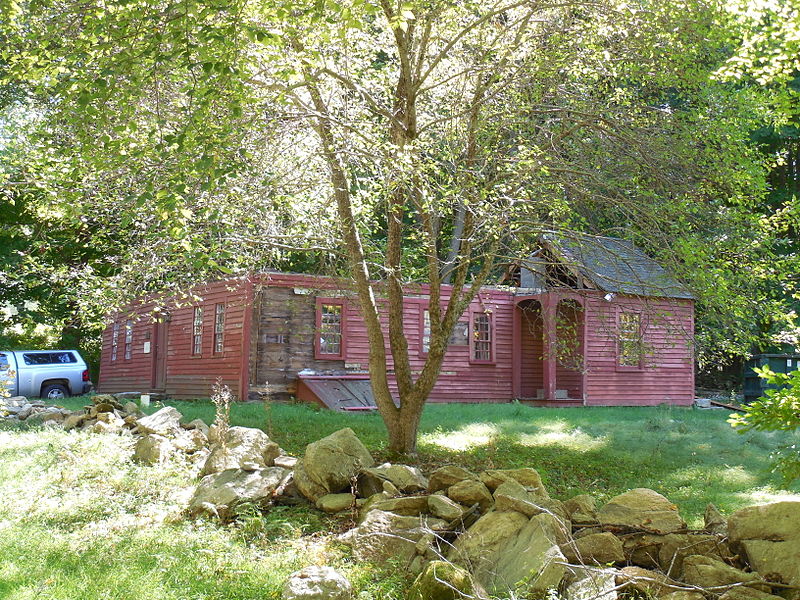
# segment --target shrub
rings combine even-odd
[[[778,387],[767,390],[762,397],[748,405],[745,413],[732,415],[729,420],[732,426],[742,433],[751,430],[796,432],[800,427],[800,369],[786,374],[773,372],[767,367],[755,369],[759,376],[765,379],[767,383]],[[779,472],[787,483],[800,477],[800,450],[796,444],[790,444],[773,452],[771,456],[775,462],[775,470]]]

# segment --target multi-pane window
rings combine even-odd
[[[324,355],[332,355],[341,356],[342,352],[342,304],[331,304],[323,303],[320,305],[319,324],[319,354]]]
[[[431,328],[430,311],[427,309],[423,309],[421,339],[421,349],[423,353],[428,353],[430,348]]]
[[[119,331],[120,327],[118,322],[114,322],[112,326],[111,352],[111,360],[116,362],[118,354],[118,343]]]
[[[203,314],[203,308],[198,306],[194,308],[192,335],[192,355],[200,355],[202,351]]]
[[[222,353],[224,348],[224,331],[225,309],[224,303],[217,303],[215,309],[214,343],[214,353]]]
[[[643,348],[641,336],[641,314],[637,312],[624,311],[619,313],[618,363],[620,366],[637,367],[641,366],[643,355]]]
[[[133,322],[130,320],[126,320],[125,325],[125,336],[124,357],[126,360],[131,358],[132,353],[133,331]]]
[[[484,313],[473,313],[473,322],[472,357],[474,361],[492,361],[492,335],[490,314]]]

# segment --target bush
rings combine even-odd
[[[729,420],[732,426],[742,433],[751,430],[774,431],[785,431],[792,432],[800,429],[800,369],[787,374],[773,372],[767,367],[755,369],[759,376],[765,379],[768,384],[778,386],[773,389],[767,389],[764,396],[748,405],[744,414],[733,414]],[[775,462],[775,470],[779,472],[787,483],[800,478],[800,450],[796,444],[791,444],[773,452],[771,456]]]

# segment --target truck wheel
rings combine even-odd
[[[45,398],[54,400],[57,399],[61,399],[65,398],[69,396],[69,391],[64,385],[60,384],[50,384],[42,387],[42,397]]]

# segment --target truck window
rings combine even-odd
[[[23,360],[26,365],[39,365],[58,364],[75,363],[77,361],[73,353],[69,352],[43,352],[37,353],[23,354]]]
[[[0,370],[7,370],[9,366],[9,362],[7,356],[4,354],[0,354]]]

